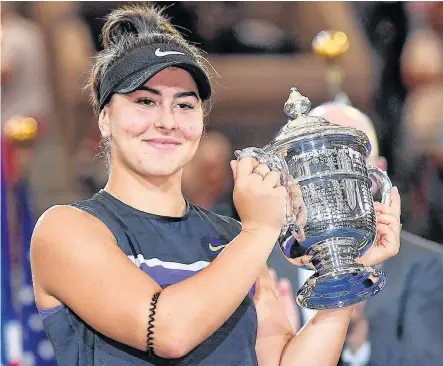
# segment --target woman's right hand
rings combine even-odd
[[[274,171],[270,171],[266,164],[260,164],[256,159],[249,157],[245,157],[237,161],[231,161],[231,167],[233,171],[234,183],[234,187],[233,198],[235,206],[240,217],[243,231],[271,230],[279,234],[284,223],[286,212],[286,205],[288,194],[286,189],[280,183],[280,172]]]

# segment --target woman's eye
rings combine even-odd
[[[145,98],[140,98],[136,100],[136,103],[148,106],[152,106],[156,104],[155,103],[153,100]]]
[[[184,103],[178,103],[177,106],[181,109],[194,109],[194,106],[190,104]]]

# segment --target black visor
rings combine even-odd
[[[119,60],[106,72],[100,85],[99,112],[108,103],[113,94],[127,94],[136,90],[159,72],[169,67],[176,67],[181,68],[189,72],[196,83],[200,97],[203,101],[209,99],[211,95],[211,89],[209,77],[196,61],[194,57],[186,50],[175,45],[163,44],[155,44],[138,48],[132,51]]]

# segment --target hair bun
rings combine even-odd
[[[163,15],[163,10],[150,5],[130,5],[115,10],[110,13],[104,26],[102,32],[103,44],[106,49],[120,43],[124,37],[132,35],[137,36],[144,33],[168,33],[175,36],[181,37],[181,35],[170,23],[168,18]]]

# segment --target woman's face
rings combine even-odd
[[[134,92],[126,95],[116,94],[112,97],[112,102],[101,112],[99,123],[103,137],[110,137],[111,142],[112,168],[116,166],[124,166],[145,177],[154,176],[170,176],[179,171],[191,160],[197,149],[203,130],[203,117],[202,102],[198,95],[198,90],[192,76],[185,70],[178,68],[168,68],[158,73],[142,87]]]

